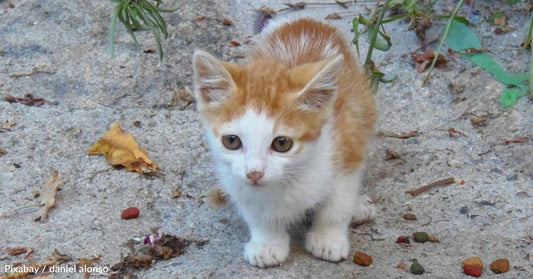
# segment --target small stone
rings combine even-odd
[[[411,265],[410,269],[411,273],[415,274],[416,275],[420,275],[424,273],[425,271],[425,270],[422,265],[421,266],[418,262],[415,262]]]
[[[473,266],[477,266],[481,268],[481,269],[483,268],[483,264],[482,260],[478,257],[470,257],[472,258],[468,258],[463,261],[462,265],[465,266],[469,265]]]
[[[356,251],[353,259],[354,263],[355,263],[361,266],[369,266],[372,262],[372,257],[362,252]]]
[[[429,236],[428,241],[429,241],[433,243],[438,242],[438,239],[434,236]]]
[[[409,272],[409,270],[405,264],[404,263],[400,263],[396,265],[395,268],[401,269],[407,272]]]
[[[428,241],[429,239],[429,235],[425,232],[415,232],[413,235],[415,242],[423,243]]]
[[[222,21],[222,24],[226,26],[230,26],[234,24],[233,23],[230,19],[226,18],[225,17]]]
[[[460,208],[459,213],[463,215],[464,215],[468,214],[470,210],[467,206],[464,206]]]
[[[480,277],[482,273],[482,268],[478,266],[474,265],[463,265],[463,269],[464,273],[470,276],[475,277]]]
[[[417,216],[415,214],[411,213],[407,213],[403,215],[403,218],[406,220],[417,220]]]
[[[498,274],[500,273],[504,273],[508,271],[510,267],[510,263],[508,259],[498,259],[491,263],[490,268],[493,272]]]
[[[529,198],[531,197],[528,192],[524,191],[523,191],[516,193],[516,196],[522,198]]]
[[[134,207],[131,207],[126,209],[122,212],[121,217],[123,219],[132,219],[137,218],[140,212],[138,208]]]
[[[173,191],[171,195],[171,198],[174,199],[182,196],[182,192],[178,189],[177,189],[173,190]]]
[[[410,240],[408,236],[399,236],[396,241],[396,243],[402,243],[409,244],[410,242]]]

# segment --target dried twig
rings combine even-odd
[[[402,155],[397,152],[390,150],[391,149],[386,149],[385,152],[386,154],[384,160],[387,161],[389,160],[400,159]]]
[[[405,139],[418,136],[421,133],[417,130],[414,130],[408,133],[403,133],[385,132],[379,132],[378,135],[380,137],[389,137],[394,138]]]
[[[454,136],[455,138],[456,134],[463,135],[461,136],[467,137],[466,134],[465,134],[462,132],[453,128],[454,127],[452,127],[448,129],[449,136],[453,138]]]
[[[449,178],[437,181],[427,185],[421,187],[415,190],[408,191],[404,192],[413,196],[413,197],[418,195],[434,187],[447,185],[450,184],[455,183],[456,181],[454,177],[451,177]]]
[[[524,136],[526,137],[522,137],[511,139],[506,139],[505,142],[506,145],[512,143],[521,143],[526,142],[531,138],[528,136]]]
[[[12,74],[9,76],[16,79],[16,78],[30,76],[37,74],[46,74],[51,75],[56,73],[52,71],[36,70],[35,69],[31,71],[33,72],[28,73]]]
[[[359,235],[363,235],[370,236],[372,242],[373,241],[383,241],[386,239],[382,238],[374,238],[374,236],[372,234],[368,233],[355,233]]]

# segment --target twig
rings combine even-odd
[[[379,132],[378,135],[380,137],[390,137],[394,138],[405,139],[418,136],[421,133],[417,130],[414,130],[408,133],[400,133],[400,134],[392,132]]]
[[[454,177],[451,177],[449,178],[437,181],[427,185],[421,187],[415,190],[407,191],[404,193],[412,195],[413,197],[418,195],[434,187],[448,185],[456,182]]]
[[[461,135],[465,137],[468,137],[463,132],[459,131],[452,127],[448,129],[449,136],[453,138],[457,134]]]
[[[506,145],[512,143],[521,143],[526,142],[531,138],[528,136],[524,136],[526,137],[522,137],[511,139],[506,139],[505,142]]]
[[[429,79],[431,75],[432,70],[434,67],[437,61],[437,59],[445,42],[452,24],[458,11],[461,7],[463,3],[464,0],[460,0],[458,4],[456,6],[452,14],[451,15],[446,27],[445,31],[443,35],[442,39],[436,52],[433,60],[427,75],[423,82],[424,85]]]
[[[427,226],[427,225],[431,224],[432,220],[432,218],[431,216],[428,222],[421,225],[423,228],[423,226]]]
[[[15,78],[23,77],[27,76],[31,76],[37,74],[47,74],[51,75],[56,73],[51,71],[36,70],[31,71],[33,72],[27,73],[15,74],[11,74],[10,77]]]
[[[355,234],[362,235],[370,236],[372,242],[373,241],[383,241],[386,239],[382,238],[374,238],[372,234],[368,233],[357,233]]]

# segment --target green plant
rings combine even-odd
[[[529,27],[528,32],[522,44],[522,49],[526,49],[529,47],[531,51],[530,62],[530,77],[529,81],[530,93],[530,98],[532,98],[533,100],[533,49],[532,45],[533,29],[533,14],[530,18],[530,23]]]
[[[447,37],[448,37],[449,31],[456,16],[459,10],[463,4],[463,0],[460,0],[457,4],[449,19],[442,38],[437,50],[437,51],[426,76],[423,83],[425,84],[429,79],[431,75],[431,73],[437,61],[439,55],[445,42]]]
[[[364,65],[365,70],[376,93],[379,82],[389,82],[393,80],[384,80],[384,74],[377,69],[372,58],[372,52],[374,48],[384,51],[389,50],[392,44],[390,38],[384,30],[383,24],[403,18],[410,18],[410,24],[409,29],[415,31],[419,40],[423,42],[426,30],[431,26],[432,18],[449,18],[428,72],[423,83],[428,81],[444,44],[447,43],[450,49],[461,54],[463,58],[471,61],[492,74],[499,81],[506,85],[500,97],[500,102],[503,107],[510,107],[521,97],[527,95],[528,90],[533,99],[533,63],[533,51],[530,60],[530,73],[512,74],[502,69],[499,64],[483,51],[481,45],[474,32],[468,28],[468,21],[458,13],[463,4],[464,0],[458,1],[451,15],[436,15],[433,8],[436,1],[412,0],[387,0],[378,3],[375,9],[369,18],[360,15],[353,19],[354,42],[359,53],[359,40],[362,34],[368,33],[369,46]],[[531,47],[533,32],[533,15],[530,19],[529,29],[522,45],[524,49]],[[504,16],[503,12],[494,12],[489,20],[493,21],[498,17]],[[388,18],[383,16],[388,9],[392,11]],[[521,1],[506,1],[510,6]],[[364,30],[359,31],[359,24],[365,24]]]
[[[172,8],[161,8],[162,0],[154,0],[155,6],[146,0],[109,0],[112,2],[117,4],[114,9],[109,26],[109,44],[111,55],[114,56],[114,39],[117,20],[122,23],[136,44],[139,45],[136,37],[134,31],[140,30],[145,31],[150,31],[155,39],[159,55],[160,61],[163,59],[163,51],[161,45],[161,39],[167,39],[168,35],[166,23],[160,14],[160,12],[171,12],[176,11],[180,7]]]
[[[354,34],[353,42],[356,46],[358,53],[359,51],[359,40],[362,34],[368,33],[369,42],[369,46],[363,67],[370,81],[373,92],[377,92],[379,82],[383,82],[385,83],[393,81],[396,78],[390,79],[385,79],[383,73],[377,69],[372,59],[372,55],[374,48],[382,51],[386,51],[390,48],[392,44],[389,37],[384,30],[382,23],[385,13],[391,0],[386,0],[383,6],[377,6],[377,7],[369,18],[359,15],[359,17],[355,17],[352,22]],[[359,30],[359,24],[364,24],[365,26],[361,33]]]
[[[364,67],[366,73],[370,80],[374,92],[376,92],[378,87],[379,82],[387,83],[392,81],[397,78],[385,79],[383,73],[377,69],[372,58],[373,50],[388,51],[392,45],[390,37],[384,30],[383,24],[404,18],[409,18],[410,21],[409,30],[414,30],[421,43],[425,38],[425,33],[432,25],[432,19],[435,15],[433,8],[437,0],[432,1],[416,0],[385,0],[384,3],[378,1],[376,8],[368,18],[362,15],[355,17],[352,22],[354,34],[353,42],[356,46],[359,53],[359,40],[364,33],[368,34],[369,47],[365,58]],[[389,17],[385,17],[386,11],[391,11]],[[359,31],[359,25],[364,25],[363,29]]]

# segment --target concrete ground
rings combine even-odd
[[[294,228],[289,260],[280,267],[267,269],[252,268],[243,258],[243,244],[248,238],[247,227],[232,207],[216,208],[208,204],[201,194],[217,185],[191,97],[191,59],[194,49],[203,49],[220,58],[240,62],[252,32],[254,10],[264,5],[280,10],[284,1],[186,1],[178,12],[164,14],[170,37],[163,45],[165,60],[160,64],[156,53],[143,53],[156,47],[149,33],[137,34],[142,47],[137,47],[121,25],[116,31],[116,58],[110,58],[107,44],[108,26],[113,4],[107,1],[27,0],[0,0],[0,125],[15,121],[14,127],[0,130],[0,148],[7,152],[0,156],[0,212],[35,203],[33,195],[57,170],[67,181],[56,195],[56,205],[46,222],[34,222],[31,207],[0,218],[0,268],[21,260],[21,256],[9,256],[5,249],[20,246],[34,248],[33,259],[41,261],[55,250],[72,257],[71,266],[77,259],[100,255],[102,259],[94,266],[111,267],[129,252],[127,242],[142,240],[153,228],[194,241],[208,241],[203,245],[191,245],[182,256],[157,263],[152,267],[135,273],[138,278],[409,278],[416,276],[394,266],[416,259],[426,268],[425,278],[469,278],[461,272],[461,261],[467,257],[478,256],[485,262],[483,278],[533,278],[533,145],[531,140],[520,143],[505,144],[505,140],[533,135],[533,112],[531,100],[523,97],[511,109],[502,109],[498,100],[502,85],[487,72],[458,57],[448,62],[446,69],[435,69],[431,82],[424,86],[410,56],[419,46],[415,33],[407,30],[408,22],[398,21],[385,25],[394,43],[389,53],[376,52],[375,62],[386,75],[399,76],[393,83],[381,85],[376,97],[380,115],[376,131],[386,134],[419,131],[420,135],[410,138],[376,137],[368,163],[363,191],[377,197],[378,218],[351,230],[352,251],[362,251],[374,257],[370,267],[357,266],[350,260],[335,264],[314,259],[303,248],[304,225]],[[131,134],[161,168],[161,176],[152,178],[112,167],[100,156],[86,156],[87,150],[117,121]],[[528,13],[523,4],[503,8],[516,30],[503,35],[494,35],[494,28],[484,21],[472,27],[492,56],[507,70],[513,72],[527,72],[530,52],[521,50],[519,45],[527,31]],[[342,18],[328,21],[337,26],[350,38],[351,19],[355,13],[367,13],[374,3],[360,2],[345,9],[337,5],[311,5],[298,12],[320,19],[333,12],[339,12]],[[425,231],[439,239],[438,243],[395,244],[396,236],[411,234],[416,231]],[[43,106],[34,107],[2,101],[8,95],[20,97],[28,93],[48,100]],[[448,177],[455,177],[457,183],[434,189],[413,197],[404,192]],[[501,1],[475,1],[476,7],[464,6],[461,13],[468,15],[476,8],[485,18]],[[512,266],[508,273],[495,275],[487,267],[496,258],[508,258]],[[137,206],[142,211],[138,219],[120,220],[121,211],[130,206]],[[427,34],[427,42],[440,37],[443,22],[436,22]],[[438,1],[438,10],[450,14],[454,1]],[[55,273],[55,278],[84,278],[82,273]],[[398,153],[399,159],[386,160],[386,149]],[[404,213],[415,213],[419,220],[411,221],[401,218]],[[453,128],[465,134],[450,138],[448,128]],[[178,188],[185,194],[173,200],[170,194]],[[234,24],[227,27],[220,22],[225,17]],[[229,45],[232,40],[241,42],[240,48]],[[365,54],[365,38],[361,44]],[[438,41],[429,45],[436,49]]]

